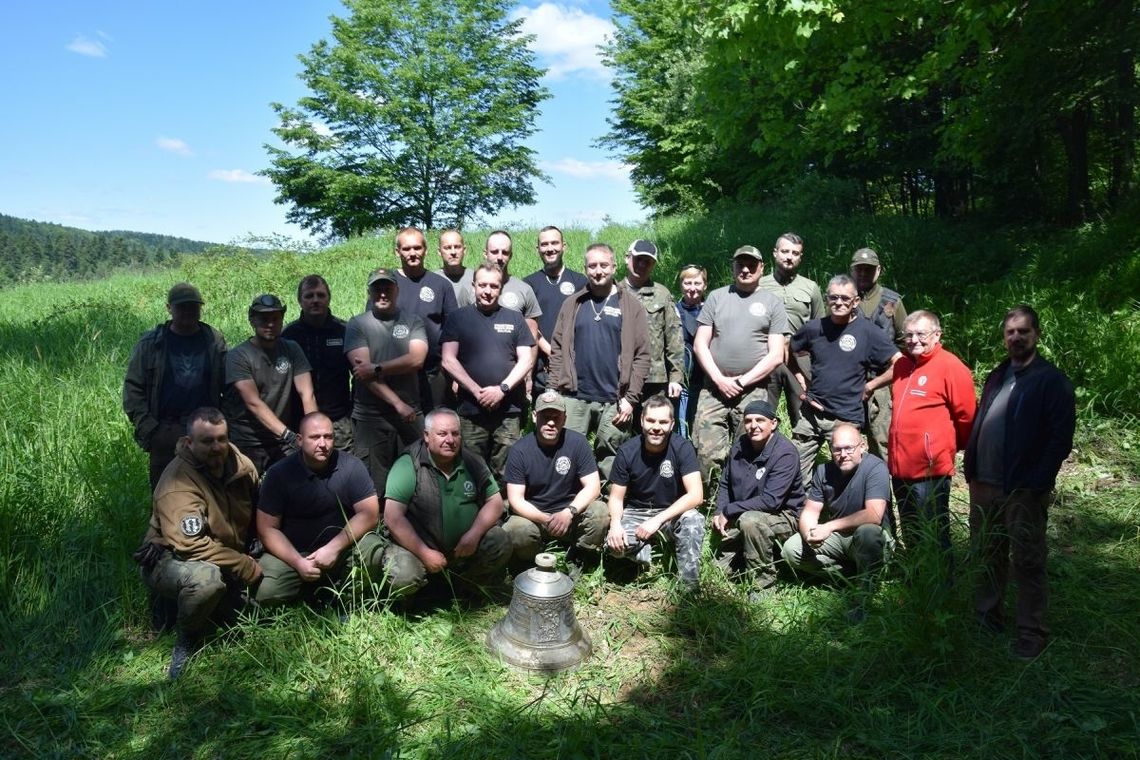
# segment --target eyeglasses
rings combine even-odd
[[[924,341],[938,331],[934,330],[930,330],[921,332],[915,331],[903,333],[903,337],[908,340],[913,340]]]
[[[847,296],[849,295],[829,294],[826,297],[828,302],[847,303],[853,302],[858,297]]]
[[[851,446],[835,446],[831,447],[831,452],[832,456],[849,455],[854,453],[859,449],[859,445],[853,445]]]

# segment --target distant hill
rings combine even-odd
[[[99,278],[126,266],[147,267],[163,266],[173,262],[180,253],[200,253],[215,244],[207,242],[156,234],[125,231],[108,231],[94,232],[57,224],[27,220],[0,214],[0,287],[22,282]]]

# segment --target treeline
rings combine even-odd
[[[884,212],[951,217],[988,213],[1006,219],[1079,222],[1115,206],[1136,187],[1137,42],[1140,38],[1140,4],[1135,0],[914,0],[902,4],[885,0],[731,0],[714,4],[695,0],[613,0],[617,33],[605,49],[607,64],[615,70],[615,111],[603,143],[633,166],[632,177],[640,198],[658,213],[702,211],[723,200],[753,203],[808,195],[819,212]]]
[[[170,264],[181,253],[202,252],[214,244],[157,234],[121,231],[95,232],[53,224],[0,215],[0,286],[28,282],[99,278],[125,266],[149,267]]]

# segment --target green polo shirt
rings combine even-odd
[[[448,550],[453,549],[465,532],[470,529],[480,508],[494,495],[499,493],[500,489],[493,476],[489,478],[487,489],[481,498],[476,494],[477,482],[466,469],[461,458],[457,458],[455,466],[450,476],[445,475],[433,462],[429,465],[434,472],[441,493],[443,539]],[[406,505],[411,503],[416,490],[416,478],[411,456],[405,453],[397,459],[389,473],[385,488],[385,497]]]

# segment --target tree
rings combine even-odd
[[[507,18],[512,5],[502,0],[345,0],[348,18],[333,17],[332,41],[320,40],[301,59],[304,69],[300,76],[311,92],[293,107],[272,103],[281,123],[272,132],[293,152],[266,144],[272,166],[260,172],[277,186],[276,203],[292,205],[286,218],[316,233],[348,238],[380,227],[417,223],[425,227],[462,224],[480,215],[534,202],[533,179],[546,180],[525,140],[534,133],[539,104],[549,96],[518,21]]]

